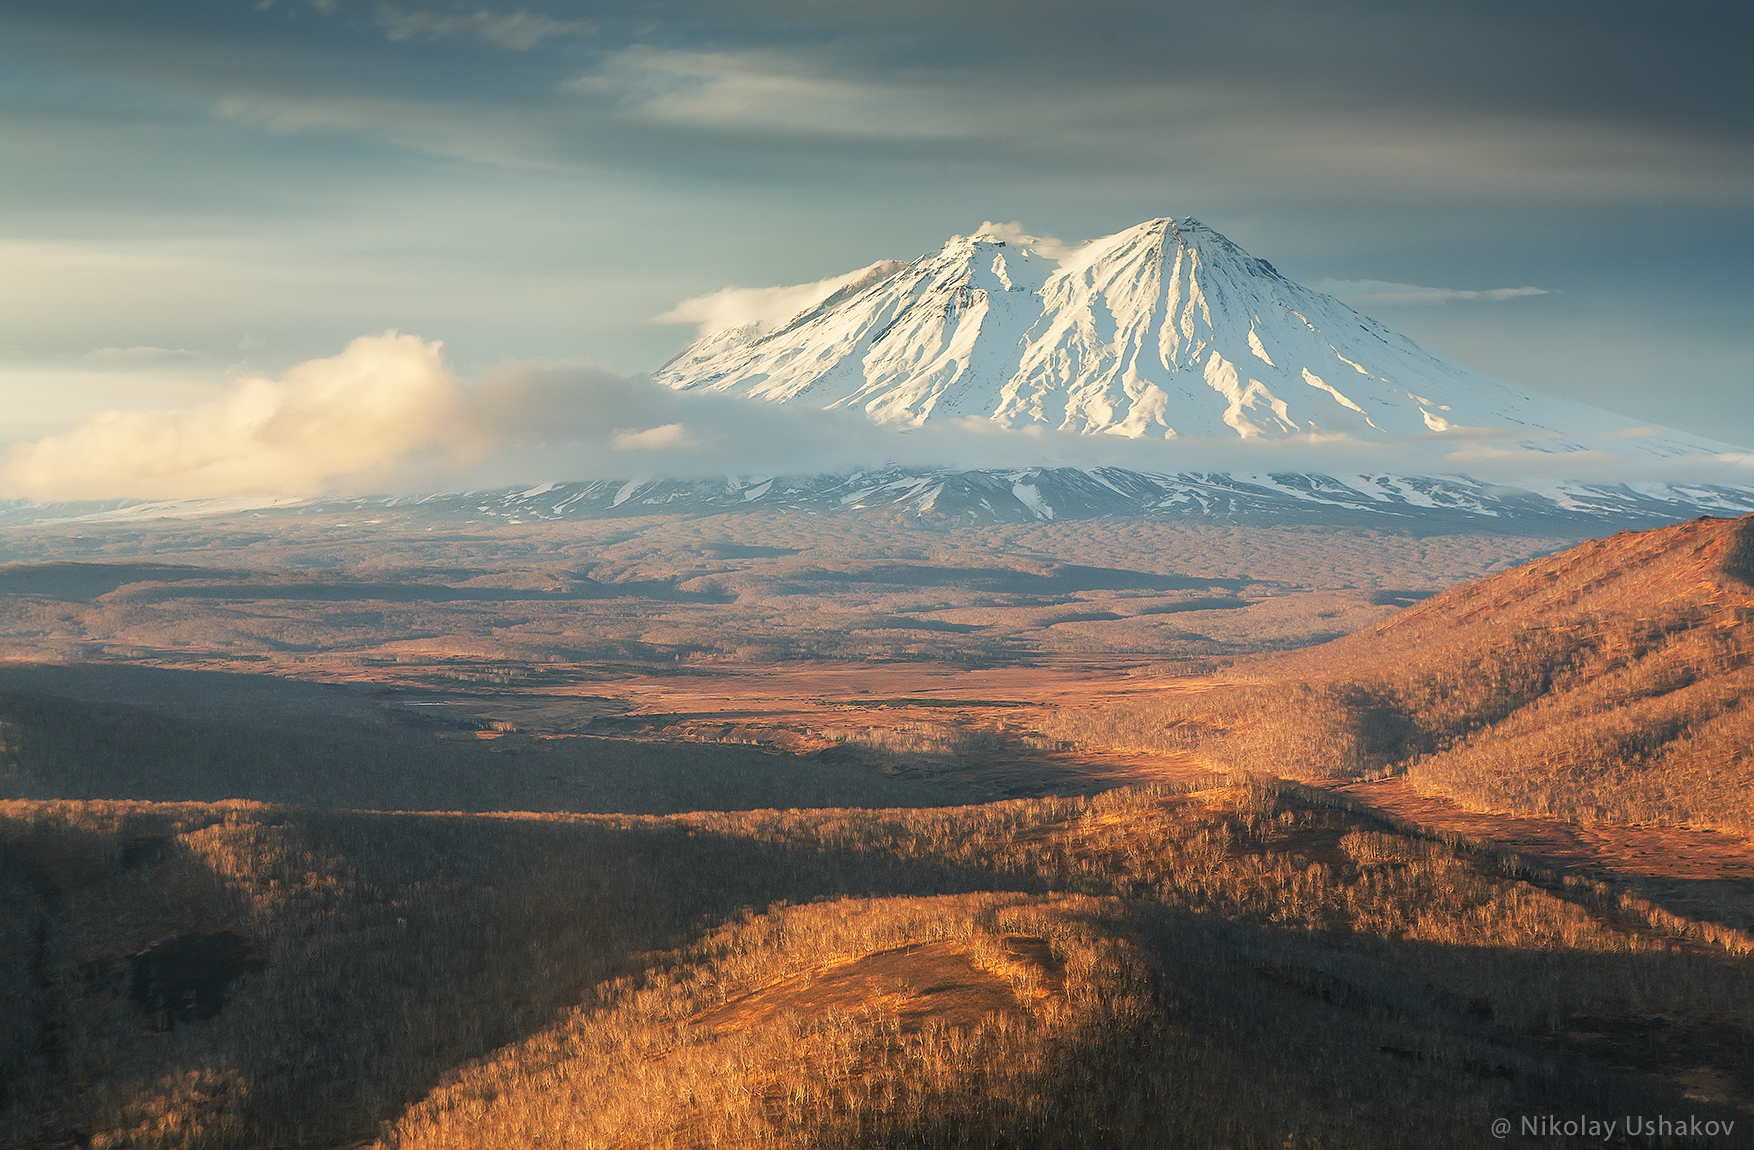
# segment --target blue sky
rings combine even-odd
[[[890,4],[732,0],[716,3],[185,2],[174,5],[22,0],[0,16],[0,444],[60,432],[97,410],[183,407],[390,328],[443,342],[450,367],[467,378],[506,360],[596,363],[629,373],[654,369],[691,338],[690,327],[649,323],[679,300],[733,284],[760,286],[816,280],[884,258],[911,258],[991,219],[1076,242],[1162,215],[1195,215],[1300,281],[1370,281],[1467,292],[1538,286],[1545,294],[1412,304],[1383,289],[1363,309],[1436,349],[1515,382],[1729,442],[1754,445],[1754,68],[1754,24],[1742,6],[1574,3]]]

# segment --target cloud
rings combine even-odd
[[[1373,280],[1347,280],[1323,279],[1308,285],[1313,289],[1342,299],[1349,303],[1362,306],[1429,306],[1446,304],[1455,301],[1485,301],[1498,302],[1517,298],[1549,294],[1548,290],[1531,286],[1480,290],[1440,288]]]
[[[636,432],[628,430],[618,429],[613,433],[612,444],[618,450],[660,450],[678,448],[691,448],[697,443],[681,423],[671,423]]]
[[[1057,260],[1062,259],[1074,252],[1080,246],[1066,243],[1052,236],[1038,236],[1027,231],[1020,221],[1014,220],[1007,223],[984,222],[974,233],[973,238],[988,238],[1031,249],[1048,258]]]
[[[505,364],[474,384],[457,380],[444,366],[438,343],[390,332],[355,340],[339,355],[294,366],[276,379],[244,379],[214,400],[173,411],[113,412],[93,416],[66,434],[15,445],[0,463],[0,496],[40,500],[129,498],[172,499],[360,494],[496,487],[541,478],[610,479],[831,473],[885,465],[978,467],[1115,466],[1150,472],[1374,474],[1468,474],[1501,479],[1546,475],[1610,482],[1697,475],[1721,482],[1748,483],[1745,455],[1636,462],[1616,450],[1534,451],[1526,429],[1461,428],[1371,444],[1328,432],[1265,442],[1184,437],[1171,442],[1001,427],[977,417],[910,428],[874,424],[857,412],[772,404],[713,393],[678,392],[641,377],[587,365]]]
[[[0,465],[0,490],[26,498],[67,499],[116,497],[183,498],[262,493],[313,494],[333,489],[341,481],[363,481],[427,452],[466,458],[467,438],[457,435],[464,391],[441,363],[438,344],[389,332],[354,340],[339,356],[302,363],[275,380],[253,378],[242,381],[216,400],[182,410],[99,413],[66,434],[14,446]]]
[[[593,70],[562,85],[563,90],[602,101],[649,124],[868,140],[936,140],[979,136],[980,116],[967,102],[951,98],[951,88],[917,75],[901,84],[879,74],[861,74],[831,55],[794,50],[744,49],[697,51],[635,45],[606,56]]]
[[[593,24],[577,21],[558,21],[542,15],[534,15],[521,10],[513,13],[495,13],[484,11],[469,13],[442,13],[423,11],[406,11],[384,3],[377,9],[377,21],[386,31],[390,40],[433,39],[455,34],[471,34],[502,47],[523,51],[530,50],[543,40],[551,37],[585,35],[595,30]]]
[[[103,347],[94,349],[79,357],[80,364],[101,369],[130,370],[192,360],[200,358],[200,352],[184,349],[170,349],[153,346],[136,346],[127,348],[115,347]]]
[[[653,317],[649,322],[658,324],[695,323],[700,338],[728,329],[748,327],[758,334],[776,330],[793,318],[816,306],[841,289],[867,279],[873,280],[891,272],[899,266],[892,261],[882,261],[843,275],[802,284],[754,288],[733,285],[714,292],[681,301],[668,311]]]

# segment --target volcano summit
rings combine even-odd
[[[875,421],[906,426],[973,417],[1014,429],[1032,427],[1139,438],[1280,439],[1302,437],[1384,442],[1408,437],[1487,438],[1525,450],[1569,452],[1610,441],[1617,450],[1662,457],[1731,451],[1730,446],[1678,432],[1635,427],[1631,419],[1500,381],[1426,349],[1328,295],[1303,287],[1194,219],[1159,218],[1088,244],[1061,261],[987,231],[952,240],[910,264],[879,263],[832,296],[767,332],[753,325],[710,333],[658,371],[657,380],[679,390],[705,390],[817,407],[862,410]]]

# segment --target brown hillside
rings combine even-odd
[[[1663,822],[1754,832],[1754,711],[1744,705],[1754,684],[1748,622],[1754,615],[1754,517],[1734,521],[1706,519],[1588,542],[1498,575],[1451,589],[1367,630],[1263,664],[1258,681],[1200,695],[1169,696],[1150,709],[1059,718],[1049,733],[1143,749],[1195,751],[1223,766],[1321,779],[1405,772],[1412,784],[1477,809],[1617,822]]]
[[[1378,625],[1284,659],[1284,668],[1331,669],[1355,660],[1364,665],[1409,657],[1424,663],[1436,655],[1462,659],[1461,650],[1483,645],[1502,648],[1506,632],[1610,622],[1629,633],[1640,630],[1638,624],[1666,624],[1665,631],[1688,630],[1703,624],[1729,629],[1745,622],[1754,603],[1754,515],[1735,520],[1701,518],[1673,526],[1591,540],[1493,576],[1462,584],[1406,609]]]

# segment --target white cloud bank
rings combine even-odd
[[[858,413],[776,405],[708,393],[677,392],[638,377],[587,366],[506,365],[468,386],[446,370],[439,343],[389,332],[355,340],[339,355],[298,365],[275,379],[244,379],[218,397],[180,410],[101,413],[63,434],[14,445],[0,461],[0,496],[30,500],[252,498],[425,491],[510,485],[542,477],[581,479],[825,473],[878,465],[992,467],[1113,465],[1157,472],[1191,471],[1440,474],[1464,471],[1481,478],[1561,477],[1607,481],[1688,476],[1740,485],[1754,484],[1754,461],[1747,456],[1639,462],[1605,444],[1592,451],[1542,452],[1505,446],[1529,438],[1524,432],[1463,428],[1373,444],[1324,434],[1267,442],[1181,438],[1173,444],[1027,429],[1006,430],[978,417],[906,430],[874,424]]]
[[[439,344],[393,333],[354,340],[339,356],[299,364],[277,380],[254,378],[241,381],[216,400],[179,411],[100,412],[66,434],[14,446],[0,466],[0,491],[23,498],[68,499],[113,497],[186,498],[252,493],[315,494],[429,452],[465,459],[467,443],[456,435],[465,392],[441,364]]]

